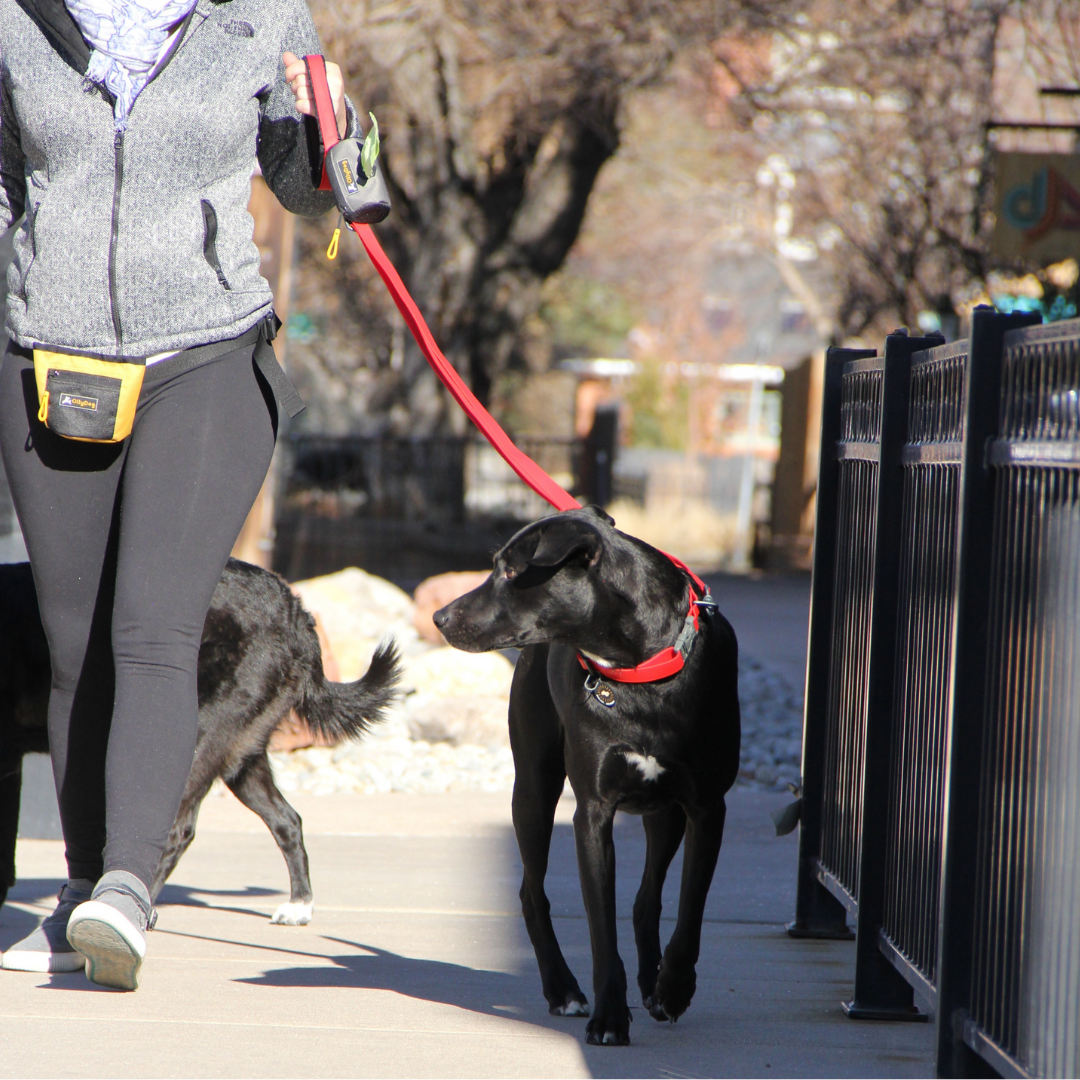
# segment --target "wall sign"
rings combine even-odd
[[[995,155],[997,183],[995,199],[996,222],[992,242],[994,253],[1007,258],[1019,257],[1045,263],[1080,257],[1080,154],[1037,154],[1002,152]]]

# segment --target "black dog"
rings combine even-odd
[[[740,739],[736,638],[729,624],[710,602],[699,607],[699,631],[693,639],[685,630],[692,580],[663,553],[610,527],[615,523],[601,511],[591,508],[554,515],[521,530],[495,556],[493,574],[483,585],[437,612],[433,620],[451,644],[466,651],[521,648],[511,691],[510,733],[516,771],[512,817],[524,867],[521,897],[525,921],[538,960],[545,996],[554,1015],[588,1015],[588,1005],[556,942],[544,886],[555,809],[567,775],[577,798],[574,826],[580,876],[592,943],[595,1007],[587,1028],[588,1043],[628,1044],[630,1020],[625,971],[617,950],[612,824],[616,808],[643,815],[648,845],[645,873],[632,913],[639,961],[638,982],[645,1006],[657,1020],[675,1019],[687,1009],[694,993],[704,907],[722,840],[726,793],[737,776]],[[633,668],[677,642],[684,647],[685,667],[660,681],[631,683],[604,678],[603,668]],[[685,834],[686,846],[677,925],[662,956],[659,933],[662,888],[667,870]]]
[[[290,902],[280,905],[271,922],[295,925],[309,922],[313,896],[300,818],[273,783],[266,747],[275,729],[293,709],[317,733],[333,742],[362,735],[393,699],[400,667],[393,643],[379,646],[365,675],[357,683],[341,684],[324,680],[320,647],[313,620],[281,577],[250,564],[230,559],[217,587],[204,626],[198,664],[199,729],[193,765],[168,842],[156,871],[152,892],[155,897],[194,837],[199,806],[216,778],[222,777],[236,796],[266,823],[286,860],[291,884]],[[47,709],[51,678],[49,655],[29,563],[0,565],[0,904],[16,877],[14,860],[21,788],[21,760],[26,752],[48,752]]]

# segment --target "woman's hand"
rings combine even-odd
[[[303,59],[286,50],[282,56],[285,67],[285,76],[295,96],[297,112],[311,116],[316,116],[314,101],[309,82],[306,65]],[[347,117],[345,108],[343,78],[339,66],[326,60],[325,65],[327,80],[337,122],[339,136],[344,138],[347,128]]]

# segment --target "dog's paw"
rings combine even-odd
[[[657,1001],[655,995],[643,996],[643,1005],[651,1017],[659,1022],[667,1022],[671,1020]]]
[[[270,920],[272,924],[296,926],[308,924],[311,920],[313,906],[311,902],[303,903],[286,902],[279,906]]]
[[[696,989],[696,970],[693,964],[675,963],[665,957],[661,964],[650,1014],[658,1020],[677,1020],[688,1008]]]
[[[571,992],[567,994],[565,1001],[560,1004],[554,1004],[549,1007],[549,1013],[552,1015],[570,1017],[587,1017],[591,1012],[586,998],[580,993]]]
[[[604,1015],[598,1015],[590,1020],[586,1028],[586,1043],[592,1045],[630,1045],[629,1028],[632,1018],[629,1010],[624,1004],[618,1008],[609,1008]]]

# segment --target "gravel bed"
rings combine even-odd
[[[275,780],[283,793],[299,791],[316,794],[343,792],[373,793],[396,792],[435,793],[462,791],[511,791],[515,774],[511,753],[505,738],[495,745],[459,744],[415,738],[416,722],[410,727],[410,718],[432,710],[431,695],[413,694],[359,743],[347,743],[335,748],[312,748],[270,755]],[[802,693],[769,665],[746,657],[740,659],[740,693],[742,717],[742,745],[738,785],[777,790],[799,780],[801,753]]]
[[[769,789],[784,789],[788,783],[798,783],[801,771],[801,743],[803,712],[803,690],[791,685],[782,673],[764,663],[752,658],[740,657],[739,670],[742,731],[739,784]]]

